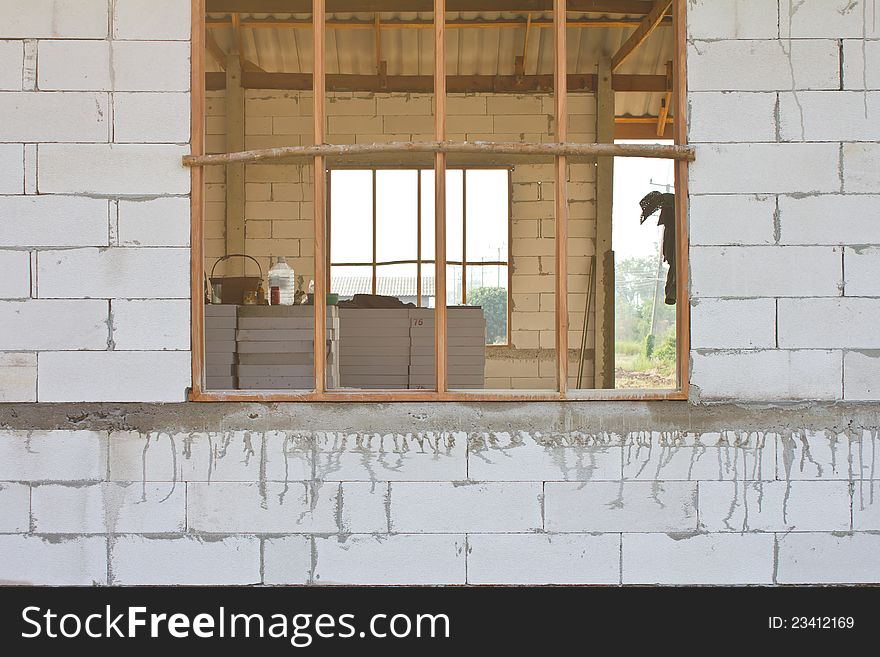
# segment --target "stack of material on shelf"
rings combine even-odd
[[[205,305],[205,366],[206,386],[207,390],[230,390],[236,388],[235,373],[236,362],[235,358],[237,318],[236,305],[218,305]]]
[[[238,357],[238,384],[240,389],[282,390],[287,389],[314,390],[314,306],[297,306],[240,306],[238,314],[238,328],[236,337]],[[339,387],[339,360],[338,347],[339,325],[338,309],[334,306],[327,306],[326,359],[326,387]]]
[[[408,308],[386,308],[380,309],[346,308],[338,308],[340,332],[339,361],[340,386],[347,388],[376,389],[407,389],[410,349],[410,321]]]
[[[484,387],[486,325],[482,308],[461,306],[447,308],[447,377],[449,389],[478,389]],[[435,332],[434,309],[410,309],[411,358],[409,370],[409,389],[431,389],[435,387],[436,374],[434,348]]]

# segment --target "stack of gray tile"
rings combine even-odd
[[[235,373],[236,363],[236,346],[237,306],[231,305],[207,304],[205,308],[205,366],[206,386],[207,390],[227,390],[236,389]]]
[[[447,308],[447,380],[449,389],[482,389],[485,384],[486,323],[481,307],[460,306]],[[436,386],[435,339],[434,309],[415,308],[410,310],[411,357],[409,371],[409,389],[432,389]]]
[[[238,328],[236,337],[238,358],[238,384],[240,389],[282,390],[287,389],[314,390],[314,306],[297,306],[240,306],[238,316]],[[339,387],[339,355],[338,351],[339,321],[338,309],[334,306],[327,306],[326,359],[326,384],[328,388]]]
[[[340,327],[339,368],[341,387],[363,389],[404,389],[408,387],[410,347],[410,321],[408,308],[375,309],[339,308]]]

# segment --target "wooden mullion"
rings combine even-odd
[[[468,267],[467,257],[467,169],[462,169],[462,265],[462,288],[461,299],[462,305],[467,305],[467,265]]]
[[[319,397],[324,394],[326,386],[325,370],[326,366],[326,274],[325,270],[326,198],[326,180],[325,158],[320,155],[316,155],[313,162],[314,226],[314,319],[314,359],[315,393]],[[325,137],[325,0],[313,0],[313,22],[314,26],[313,41],[314,45],[313,58],[314,65],[313,84],[314,142],[317,145],[324,144]]]
[[[555,208],[556,271],[555,290],[557,373],[557,382],[560,395],[565,397],[568,385],[568,293],[567,264],[568,245],[567,156],[557,154],[555,164],[556,201]],[[556,136],[557,142],[564,143],[567,139],[568,117],[567,87],[566,0],[554,0],[554,34],[555,52],[554,85]]]
[[[377,190],[377,172],[375,168],[371,170],[372,178],[372,243],[371,268],[372,275],[371,294],[377,295],[377,200],[376,196]]]
[[[686,400],[689,395],[690,321],[690,306],[687,293],[689,265],[688,200],[688,161],[675,161],[676,222],[676,264],[676,354],[678,387]],[[673,95],[675,99],[674,124],[673,128],[676,145],[687,145],[686,107],[687,100],[686,41],[686,20],[687,4],[686,0],[675,0],[673,7],[674,47]]]
[[[436,262],[435,269],[435,364],[437,393],[442,396],[447,390],[447,320],[446,297],[446,154],[438,151],[435,155],[435,258]],[[445,40],[446,0],[434,0],[434,85],[435,107],[435,138],[439,143],[446,139],[446,64],[445,59],[446,47]]]
[[[205,337],[204,327],[205,303],[203,223],[204,191],[204,171],[200,166],[191,170],[191,332],[191,398],[197,398],[203,393],[204,385]],[[204,0],[193,0],[192,9],[191,39],[192,43],[191,64],[191,153],[195,155],[204,155],[205,135],[204,122],[205,112],[204,73],[205,63],[204,59],[205,17]]]
[[[416,264],[416,275],[417,307],[422,307],[422,250],[421,246],[422,232],[422,208],[421,169],[416,169],[417,199],[417,209]]]

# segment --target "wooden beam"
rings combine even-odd
[[[614,136],[616,140],[646,140],[651,141],[659,139],[670,140],[674,139],[673,127],[673,123],[668,123],[662,135],[657,136],[656,121],[649,124],[615,123]]]
[[[223,72],[226,70],[226,54],[219,46],[214,37],[210,32],[206,31],[204,39],[207,50]]]
[[[233,49],[238,53],[241,58],[244,58],[244,47],[240,15],[234,12],[231,16],[231,21],[233,33]]]
[[[690,331],[690,305],[688,297],[689,281],[688,180],[688,163],[676,161],[675,168],[676,219],[676,280],[677,284],[676,299],[676,352],[678,385],[684,398],[689,398]],[[686,48],[687,29],[686,24],[687,0],[676,0],[673,12],[675,54],[673,78],[674,82],[673,92],[676,118],[674,128],[675,145],[687,145],[687,130],[686,119],[687,91]]]
[[[311,0],[206,0],[208,13],[312,13]],[[431,12],[436,10],[432,0],[327,0],[326,13],[401,12]],[[454,12],[471,11],[539,12],[553,10],[553,0],[447,0],[446,11]],[[568,0],[568,11],[588,13],[646,15],[652,8],[651,0]]]
[[[243,163],[230,165],[226,170],[226,183],[225,254],[245,253],[245,168]],[[226,147],[229,152],[245,148],[245,96],[241,82],[242,72],[239,52],[232,52],[227,55],[225,74],[226,86],[225,102],[226,106]],[[225,262],[226,275],[241,276],[245,274],[246,260],[242,258],[234,258]]]
[[[529,12],[527,19],[524,36],[523,47],[521,56],[515,58],[515,73],[516,77],[522,77],[525,75],[526,63],[528,52],[529,40],[532,24],[532,14]]]
[[[449,19],[446,24],[446,29],[523,29],[524,23],[519,19],[501,19],[494,20],[476,19]],[[310,19],[246,18],[241,20],[242,27],[250,29],[311,29],[312,23]],[[641,24],[641,18],[608,18],[569,20],[567,25],[571,28],[634,28]],[[326,22],[326,30],[347,30],[374,29],[374,21],[350,19],[333,19]],[[420,19],[408,20],[395,19],[382,22],[382,30],[406,29],[433,29],[433,21]],[[232,24],[229,18],[209,18],[206,26],[209,30],[226,29]],[[533,19],[532,26],[537,29],[553,29],[553,20],[540,19]],[[660,26],[672,27],[672,20],[665,16]]]
[[[376,13],[374,17],[374,31],[375,47],[376,69],[377,75],[382,75],[382,44],[381,25],[380,14]]]
[[[596,237],[595,250],[597,262],[593,296],[595,302],[594,387],[598,389],[614,389],[615,357],[614,259],[612,237],[614,157],[602,157],[598,159],[596,175]],[[611,61],[607,58],[601,58],[598,67],[599,87],[597,91],[597,141],[602,144],[613,145],[615,120],[615,95],[612,85]]]
[[[288,146],[200,156],[184,156],[182,162],[184,166],[226,165],[244,162],[258,162],[270,160],[323,157],[365,156],[383,154],[414,154],[425,153],[444,154],[507,155],[549,157],[561,156],[578,157],[599,157],[604,158],[629,157],[694,161],[695,153],[692,147],[672,145],[599,143],[560,142],[540,143],[504,142],[417,141],[413,142],[385,142],[365,144],[322,144],[311,146]],[[612,130],[605,133],[613,136]]]
[[[202,394],[204,387],[205,340],[204,325],[205,268],[203,235],[204,219],[204,170],[192,169],[191,174],[190,244],[191,248],[191,347],[192,351],[191,370],[191,399]],[[202,87],[205,65],[205,21],[204,0],[195,0],[192,4],[192,22],[191,31],[192,51],[191,74],[191,155],[203,156],[205,148],[205,95]]]
[[[613,57],[611,63],[612,72],[616,71],[626,60],[654,31],[661,23],[666,13],[672,5],[673,0],[656,0],[651,10],[645,17],[642,22],[625,43],[621,47]]]
[[[674,86],[673,61],[667,62],[667,76],[668,88],[664,97],[661,101],[660,111],[658,112],[657,131],[657,135],[661,136],[665,133],[673,95]]]
[[[463,75],[446,77],[447,93],[526,93],[530,92],[551,93],[554,86],[554,75],[508,76]],[[435,89],[433,76],[394,76],[335,74],[326,76],[326,87],[328,91],[344,91],[430,93]],[[244,71],[241,86],[250,89],[269,89],[310,91],[312,87],[312,76],[308,73],[261,73]],[[667,89],[666,75],[618,75],[613,76],[612,85],[615,92],[650,92],[665,93]],[[597,76],[593,74],[568,74],[568,92],[593,91],[597,90]],[[210,72],[205,75],[206,90],[223,90],[226,78],[222,73]]]
[[[557,388],[561,397],[565,397],[568,386],[568,367],[569,363],[568,342],[568,228],[567,159],[565,155],[557,154],[555,162],[555,326],[556,333],[555,340],[557,367]],[[566,0],[555,0],[553,13],[555,26],[554,35],[554,76],[555,124],[556,140],[558,144],[564,144],[567,140],[568,117],[567,52]]]
[[[434,156],[435,180],[435,312],[434,332],[436,387],[437,393],[443,395],[448,389],[447,333],[446,228],[446,156],[444,152],[437,151]],[[447,87],[446,64],[446,36],[445,19],[447,8],[447,0],[433,0],[434,16],[438,18],[435,22],[434,31],[434,72],[433,79],[435,103],[435,138],[439,144],[446,140],[446,107]]]

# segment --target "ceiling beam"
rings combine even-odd
[[[553,75],[501,76],[464,75],[447,77],[448,93],[517,93],[540,92],[548,93],[553,90]],[[325,77],[327,91],[397,92],[428,93],[433,92],[433,76],[396,76],[329,74]],[[312,75],[308,73],[264,73],[244,71],[242,75],[242,87],[256,89],[299,90],[307,91],[312,89]],[[613,90],[620,92],[649,92],[666,93],[667,79],[665,75],[615,75],[612,82]],[[567,78],[569,92],[594,91],[597,85],[597,76],[593,74],[569,74]],[[206,89],[210,91],[225,89],[225,76],[221,73],[208,72],[206,76]]]
[[[673,0],[656,0],[651,10],[625,43],[621,47],[613,57],[611,63],[612,72],[617,70],[626,60],[654,31],[659,26],[663,20],[665,15],[672,5]]]
[[[206,0],[206,12],[214,13],[312,13],[312,0]],[[390,12],[433,12],[433,0],[326,0],[326,13],[355,13],[385,11]],[[447,0],[446,10],[455,12],[462,11],[552,11],[553,0]],[[567,11],[601,13],[647,15],[653,6],[651,0],[568,0]]]
[[[226,54],[219,46],[216,40],[211,32],[206,31],[205,36],[206,49],[213,58],[222,71],[226,71]]]

